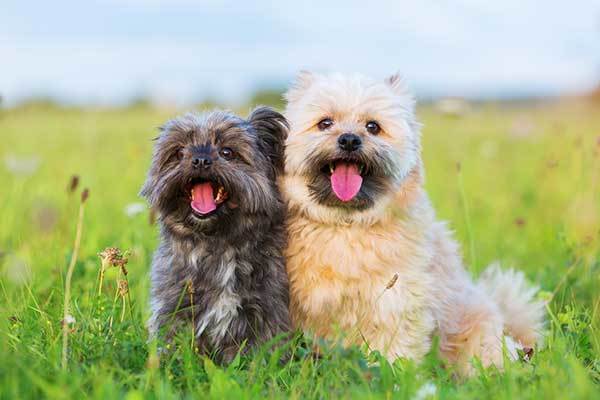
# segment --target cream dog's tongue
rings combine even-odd
[[[337,162],[334,170],[331,176],[331,185],[335,194],[341,201],[346,202],[352,200],[360,190],[363,179],[359,173],[357,164],[353,163]]]
[[[201,214],[207,214],[215,210],[217,206],[214,196],[213,188],[211,182],[207,182],[194,185],[192,189],[192,197],[191,206],[193,210]]]

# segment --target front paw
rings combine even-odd
[[[502,371],[504,366],[505,354],[508,361],[514,361],[519,359],[518,350],[522,349],[521,345],[508,336],[484,335],[478,338],[474,338],[473,343],[469,343],[466,347],[460,367],[462,371],[465,375],[471,376],[475,371],[473,360],[478,359],[482,367],[487,368],[493,366]]]

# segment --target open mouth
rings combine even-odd
[[[196,180],[192,182],[189,190],[190,194],[190,206],[195,214],[201,217],[205,217],[210,215],[214,212],[228,200],[229,195],[223,186],[214,181],[206,180]]]
[[[348,202],[355,198],[360,191],[363,181],[363,177],[366,170],[365,165],[359,161],[338,159],[330,162],[321,169],[329,177],[332,191],[339,200],[343,202]]]

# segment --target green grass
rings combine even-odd
[[[418,111],[424,125],[424,152],[428,189],[440,217],[449,221],[462,245],[468,267],[475,276],[494,259],[519,268],[543,288],[542,296],[550,300],[547,338],[530,363],[512,363],[501,373],[490,368],[469,379],[456,380],[432,352],[420,365],[401,359],[391,366],[374,354],[367,355],[360,349],[329,348],[320,359],[314,359],[300,339],[290,347],[294,358],[285,365],[278,364],[279,354],[264,350],[250,357],[239,358],[228,367],[220,367],[192,352],[189,332],[182,332],[168,354],[158,360],[155,343],[147,343],[144,322],[148,316],[149,261],[157,240],[157,227],[149,223],[148,211],[126,216],[125,207],[141,201],[137,194],[146,174],[155,127],[178,111],[140,107],[110,110],[59,109],[44,104],[0,112],[0,398],[131,398],[302,398],[354,397],[423,399],[430,393],[432,398],[600,398],[600,115],[596,105],[564,104],[560,105],[482,105],[460,118],[446,117],[427,107]],[[81,190],[85,187],[91,191],[85,206],[81,246],[73,274],[70,312],[74,319],[69,336],[68,369],[61,369],[63,301],[66,272],[72,254]],[[109,269],[104,279],[104,291],[98,295],[99,252],[110,245],[129,251],[129,303],[116,296],[118,268]],[[79,175],[81,184],[73,194],[67,191],[70,176]]]

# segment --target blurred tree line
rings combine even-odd
[[[241,104],[246,104],[252,107],[259,105],[271,106],[280,110],[284,108],[283,88],[267,88],[257,90]],[[52,109],[79,108],[79,106],[72,106],[66,105],[59,100],[49,96],[39,96],[26,99],[18,103],[15,107],[22,109],[29,109],[33,108],[40,109]],[[115,105],[116,108],[123,108],[138,109],[151,108],[174,107],[168,103],[163,103],[155,101],[151,96],[143,94],[139,94],[132,97],[129,101],[122,105]],[[208,96],[193,104],[185,107],[201,110],[205,110],[215,108],[228,108],[228,105],[212,97]],[[0,93],[0,108],[4,106],[4,98]]]

